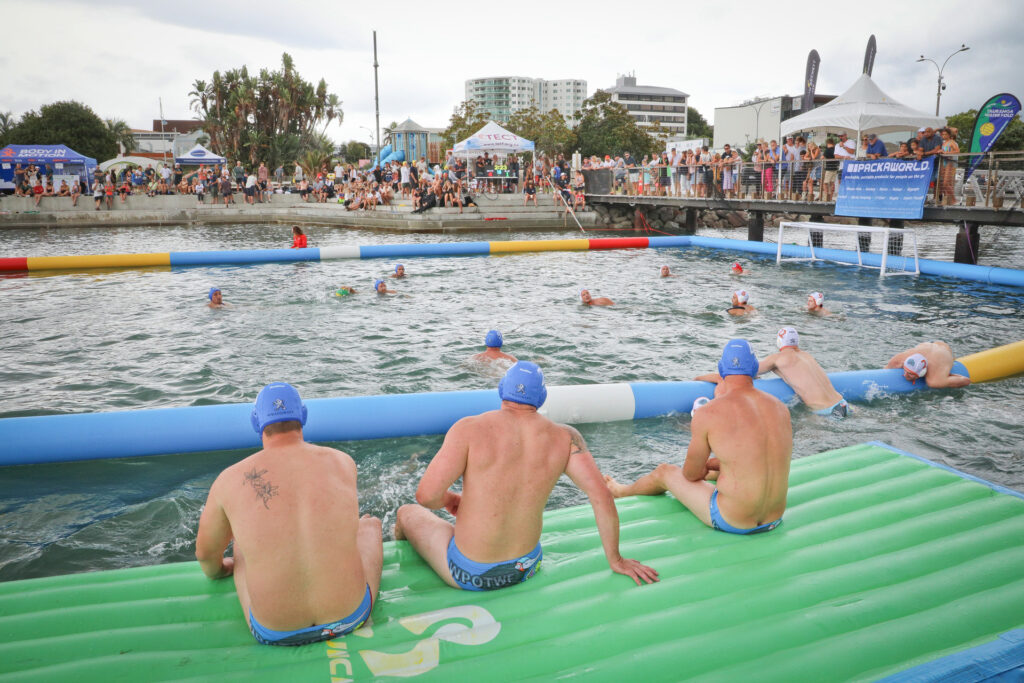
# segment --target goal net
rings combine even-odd
[[[915,275],[920,273],[916,235],[913,230],[898,228],[840,225],[812,222],[782,222],[779,226],[776,263],[787,261],[826,261],[856,265],[860,267],[879,269],[881,277],[895,275]]]

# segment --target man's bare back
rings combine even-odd
[[[365,599],[368,585],[372,599],[378,592],[381,566],[380,521],[373,517],[359,518],[355,463],[347,453],[303,442],[301,428],[278,432],[272,423],[262,433],[264,449],[221,472],[212,486],[198,529],[196,553],[205,573],[213,579],[234,573],[239,600],[248,621],[250,613],[261,626],[278,631],[290,631],[333,622],[353,613]],[[234,539],[234,558],[221,559],[229,541]]]
[[[395,531],[395,540],[407,540],[447,584],[472,590],[482,587],[468,578],[473,574],[459,562],[499,567],[502,572],[525,556],[539,562],[543,509],[559,477],[564,473],[589,496],[610,568],[633,578],[636,583],[657,581],[657,572],[618,553],[618,513],[582,436],[573,428],[553,422],[536,412],[546,396],[542,375],[535,364],[519,362],[507,371],[498,392],[503,399],[501,409],[459,420],[447,433],[444,443],[424,473],[415,496],[419,504],[399,507]],[[435,516],[430,510],[443,507],[457,519],[455,526]],[[460,477],[464,480],[461,495],[449,489]],[[501,587],[526,580],[529,576],[514,576],[517,580],[483,588]],[[526,372],[534,373],[532,383]]]
[[[693,414],[690,440],[683,468],[665,463],[631,485],[625,486],[606,476],[606,483],[615,497],[634,495],[658,495],[668,490],[704,523],[717,529],[734,533],[747,533],[770,530],[777,524],[785,510],[792,445],[792,432],[788,409],[777,399],[753,387],[752,378],[759,367],[745,340],[733,340],[727,345],[718,369],[722,376],[715,393],[715,398]],[[707,481],[712,452],[717,460],[717,487]],[[746,346],[731,355],[730,350],[738,341]]]
[[[843,397],[833,387],[827,375],[811,354],[801,350],[798,346],[799,339],[796,330],[790,326],[779,330],[779,338],[780,351],[763,359],[759,366],[758,375],[773,371],[783,379],[813,412],[832,408],[843,401]]]
[[[884,368],[889,369],[903,367],[906,361],[916,354],[923,355],[927,362],[927,371],[923,374],[927,385],[931,388],[956,388],[968,386],[970,382],[970,378],[957,374],[951,374],[954,358],[951,348],[947,343],[941,341],[923,342],[910,349],[893,356]],[[918,376],[904,368],[905,377],[911,381],[916,380]]]

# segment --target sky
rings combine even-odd
[[[939,63],[965,43],[971,50],[955,55],[945,68],[941,115],[979,107],[989,96],[1006,91],[1024,98],[1024,3],[1019,0],[803,2],[687,1],[638,3],[595,0],[588,2],[521,0],[515,3],[433,3],[396,0],[386,3],[280,1],[139,3],[126,0],[47,0],[45,4],[0,0],[0,13],[7,28],[0,58],[0,110],[20,115],[48,103],[70,99],[87,104],[102,118],[123,118],[133,128],[149,129],[159,116],[159,99],[166,119],[194,119],[188,94],[197,79],[209,80],[214,70],[279,68],[283,51],[293,56],[298,72],[309,82],[323,78],[343,102],[344,120],[326,131],[335,142],[370,141],[375,124],[372,31],[377,30],[381,126],[410,117],[425,127],[446,127],[453,110],[464,98],[464,81],[470,78],[513,75],[547,79],[584,78],[590,93],[613,85],[619,74],[635,73],[639,84],[677,88],[691,95],[690,104],[712,123],[715,107],[731,106],[756,96],[801,95],[808,51],[815,48],[822,58],[817,93],[839,95],[860,76],[866,42],[873,33],[879,46],[872,77],[894,99],[929,113],[934,112],[938,69],[930,63],[916,63],[921,54]]]

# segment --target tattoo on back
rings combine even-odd
[[[257,495],[263,502],[265,508],[269,509],[269,500],[278,494],[278,487],[273,485],[262,477],[267,473],[268,469],[263,469],[258,471],[254,466],[250,471],[245,473],[243,485],[248,484],[253,487]]]

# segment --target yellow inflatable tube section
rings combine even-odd
[[[27,257],[27,269],[31,271],[40,270],[71,270],[99,268],[137,267],[160,266],[170,266],[170,253],[144,253],[140,254],[84,255],[73,256]]]
[[[967,368],[972,383],[986,382],[1005,378],[1019,374],[1024,373],[1024,340],[969,355],[956,359]]]
[[[549,251],[589,250],[590,239],[564,239],[562,240],[532,240],[510,241],[490,241],[490,253],[532,252]]]

